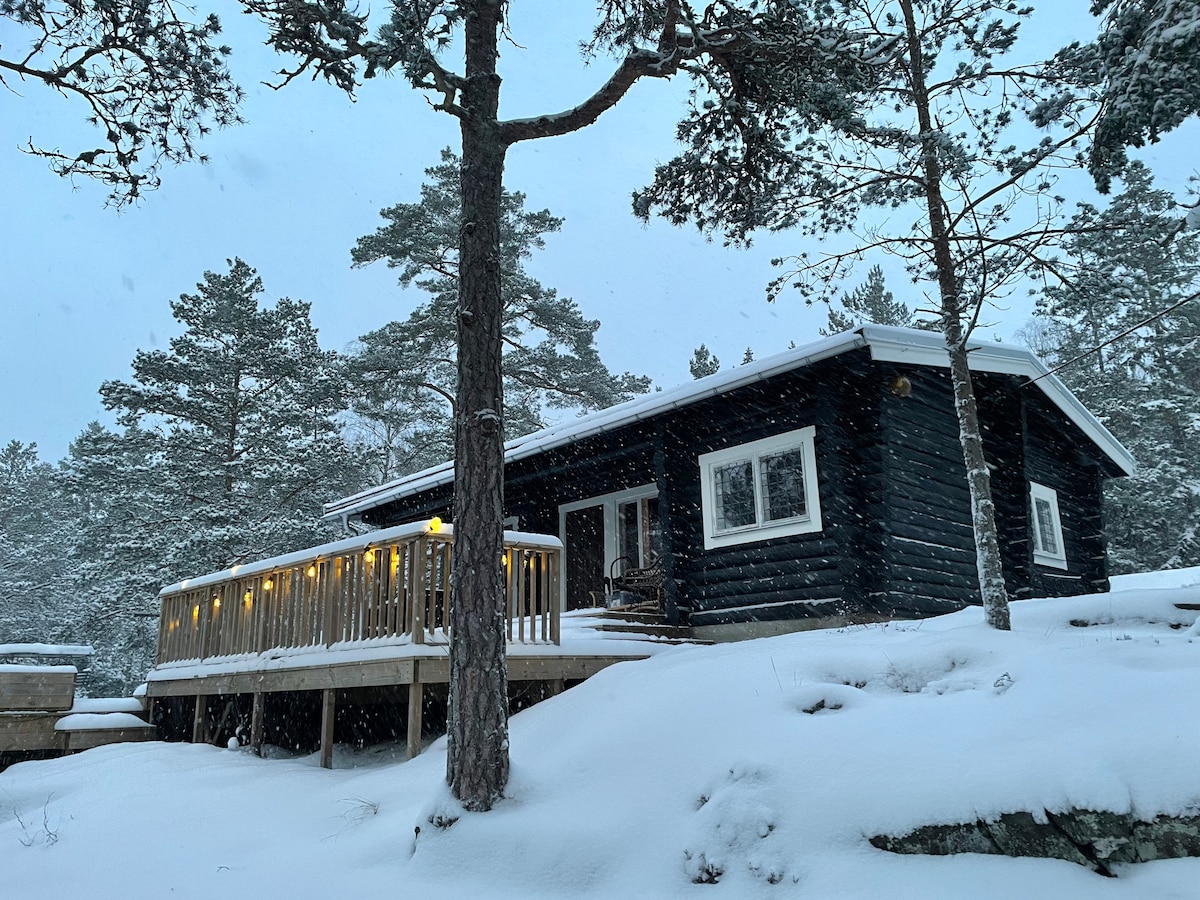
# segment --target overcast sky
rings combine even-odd
[[[49,173],[44,162],[16,150],[32,136],[41,144],[79,150],[92,139],[79,105],[28,84],[19,96],[0,90],[0,176],[7,213],[0,222],[0,300],[6,314],[0,336],[0,440],[36,441],[46,460],[57,460],[90,419],[111,422],[96,393],[102,380],[128,377],[134,352],[163,346],[178,330],[167,303],[193,289],[205,270],[223,271],[228,257],[241,256],[264,277],[267,302],[285,296],[310,301],[323,346],[340,350],[365,332],[407,315],[424,295],[399,290],[393,272],[381,264],[352,271],[348,254],[356,239],[381,225],[380,208],[417,199],[424,169],[436,163],[442,146],[458,147],[456,120],[439,113],[397,76],[365,83],[355,103],[324,83],[298,83],[276,92],[259,83],[281,63],[260,45],[265,33],[247,16],[223,15],[235,76],[246,89],[245,125],[213,134],[203,145],[212,162],[165,170],[163,188],[120,213],[104,208],[104,188],[81,180],[74,185]],[[569,136],[520,144],[509,152],[505,185],[528,194],[528,208],[547,208],[567,221],[529,268],[603,323],[597,341],[609,368],[650,375],[661,387],[685,381],[692,350],[703,342],[727,365],[738,363],[748,346],[760,356],[815,338],[827,314],[790,295],[771,305],[763,297],[773,258],[804,248],[798,235],[765,236],[750,250],[731,250],[658,220],[645,227],[630,214],[630,197],[674,151],[673,126],[682,112],[686,84],[645,80],[594,126]],[[593,21],[594,4],[566,4],[559,0],[521,0],[512,4],[514,40],[503,52],[502,116],[513,117],[558,110],[578,103],[606,79],[611,63],[582,64],[576,51]],[[1049,50],[1095,31],[1083,0],[1052,0],[1029,33]],[[1030,302],[1021,298],[992,317],[1000,334],[1008,338],[1029,316]],[[1158,153],[1147,156],[1167,187],[1181,184],[1184,161]],[[914,307],[923,299],[896,271],[888,286]],[[0,46],[18,46],[11,25],[0,19]]]

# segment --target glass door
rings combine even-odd
[[[566,593],[565,608],[571,610],[604,605],[604,578],[606,574],[604,552],[604,507],[597,504],[567,511],[563,514],[564,580]]]
[[[611,588],[610,579],[621,575],[631,568],[642,568],[652,564],[661,555],[661,529],[658,517],[657,487],[652,484],[642,487],[595,497],[560,506],[560,536],[564,544],[563,608],[569,610],[605,605]]]

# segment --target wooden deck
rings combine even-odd
[[[260,750],[273,719],[315,720],[318,705],[321,765],[331,766],[340,706],[376,705],[371,718],[400,722],[410,757],[420,753],[427,709],[443,703],[449,678],[450,572],[454,530],[435,521],[391,528],[182,582],[160,591],[162,608],[156,662],[146,685],[153,718],[170,736],[224,744],[231,736]],[[556,537],[505,532],[509,695],[549,695],[623,660],[646,658],[649,649],[621,641],[574,640],[563,646],[560,606],[561,543]]]

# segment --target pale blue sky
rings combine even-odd
[[[399,291],[393,272],[382,265],[351,271],[348,254],[357,237],[377,228],[381,207],[416,200],[424,169],[437,162],[439,149],[459,143],[454,119],[431,110],[424,98],[394,76],[365,84],[355,104],[324,83],[297,83],[277,93],[259,83],[279,61],[261,47],[262,31],[243,15],[223,16],[236,77],[247,90],[246,125],[211,135],[204,147],[212,162],[167,170],[163,188],[121,213],[103,207],[105,190],[82,180],[73,187],[15,148],[33,135],[43,144],[80,148],[90,139],[79,106],[33,86],[22,87],[23,97],[0,91],[0,172],[8,213],[0,223],[0,265],[5,328],[0,332],[0,440],[37,441],[44,459],[56,461],[91,418],[109,421],[96,392],[103,379],[127,377],[135,350],[161,347],[177,330],[167,303],[236,254],[260,270],[269,301],[283,295],[310,301],[324,347],[342,349],[359,335],[407,314],[423,295]],[[799,236],[766,236],[750,251],[727,250],[695,233],[657,221],[645,227],[628,212],[631,192],[649,181],[654,165],[672,156],[674,123],[683,110],[684,83],[642,82],[596,125],[572,135],[519,145],[509,152],[506,184],[567,221],[529,268],[548,285],[577,300],[587,315],[603,321],[597,342],[610,368],[648,374],[662,387],[685,381],[692,349],[703,341],[728,365],[739,362],[747,345],[761,356],[814,337],[826,314],[790,296],[771,306],[763,299],[772,257],[800,249]],[[579,102],[608,76],[611,63],[582,64],[576,49],[593,18],[591,3],[564,13],[562,0],[514,1],[512,35],[521,46],[504,49],[502,115],[513,117],[557,110]],[[1095,29],[1082,0],[1054,0],[1030,34],[1050,49]],[[1006,337],[1026,320],[1029,305],[1023,300],[994,317]],[[889,285],[913,306],[921,302],[897,276]],[[1173,161],[1171,184],[1179,185],[1187,171]]]

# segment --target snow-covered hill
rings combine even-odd
[[[513,774],[508,799],[490,814],[464,815],[446,831],[430,825],[430,815],[454,810],[443,789],[444,741],[410,763],[387,751],[341,752],[334,772],[318,769],[315,759],[259,759],[245,752],[190,745],[140,744],[96,749],[71,758],[16,765],[0,775],[0,896],[122,898],[207,897],[668,898],[672,897],[941,898],[1196,898],[1200,893],[1200,858],[1125,866],[1113,880],[1064,861],[971,855],[940,857],[898,856],[872,848],[866,838],[930,823],[966,822],[1019,810],[1102,809],[1153,816],[1200,812],[1200,625],[1175,603],[1200,604],[1200,587],[1162,587],[1196,582],[1195,573],[1122,582],[1112,595],[1014,603],[1011,635],[988,630],[976,608],[935,620],[792,635],[731,645],[674,647],[645,662],[621,664],[512,719]]]

